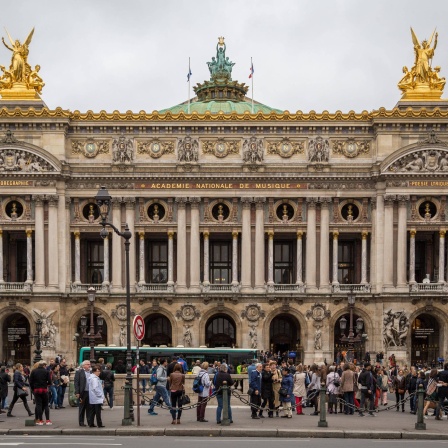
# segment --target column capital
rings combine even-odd
[[[139,238],[140,240],[144,240],[145,236],[145,232],[144,231],[140,231],[138,232]]]
[[[243,209],[250,209],[251,205],[252,201],[253,203],[253,198],[248,197],[244,197],[240,199],[240,200],[243,205]]]
[[[406,205],[410,200],[410,196],[408,195],[397,195],[397,201],[398,201],[400,206]]]
[[[367,231],[363,231],[361,232],[362,238],[362,240],[366,240],[369,234],[369,232]]]
[[[80,231],[78,230],[73,232],[75,239],[80,239]]]
[[[339,236],[339,232],[338,230],[334,230],[333,233],[333,240],[337,240]]]
[[[318,201],[318,198],[316,197],[307,197],[306,200],[308,208],[311,209],[315,208]]]
[[[393,206],[393,204],[396,200],[396,195],[386,195],[385,194],[384,199],[385,206]]]
[[[205,230],[204,229],[203,234],[204,239],[208,239],[210,234],[209,230]]]
[[[112,206],[114,209],[119,208],[122,202],[122,198],[117,197],[113,197],[111,200]]]
[[[174,199],[177,204],[179,209],[185,209],[188,199],[183,197],[179,197]]]
[[[190,202],[192,210],[193,209],[198,209],[199,207],[200,201],[201,203],[201,198],[199,197],[189,197],[188,200]]]
[[[44,199],[44,195],[33,195],[32,198],[33,201],[35,202],[36,206],[43,206]]]
[[[59,196],[57,195],[48,195],[47,194],[46,199],[48,202],[49,206],[53,206],[51,207],[57,206],[59,198]]]
[[[302,230],[298,230],[296,233],[297,239],[300,239],[301,240],[303,236],[303,232],[304,233]]]
[[[321,208],[327,208],[330,206],[328,205],[332,203],[332,198],[328,197],[322,197],[318,199],[321,205]]]
[[[126,209],[134,209],[135,207],[136,202],[136,198],[130,197],[125,197],[124,196],[123,201],[125,204]]]
[[[272,230],[267,231],[267,233],[269,240],[273,240],[274,236],[274,230],[270,229]]]
[[[174,236],[174,234],[175,232],[171,230],[170,230],[167,232],[168,238],[172,240]]]
[[[411,238],[415,238],[415,236],[417,232],[417,230],[415,229],[410,229],[410,236]]]
[[[232,234],[233,239],[238,238],[238,234],[239,234],[238,230],[234,230],[233,229]]]
[[[254,201],[256,205],[256,209],[263,209],[264,207],[264,203],[266,202],[266,198],[264,197],[256,197],[255,196]]]
[[[440,238],[445,238],[446,230],[447,229],[441,229],[440,228],[439,233]]]
[[[27,228],[26,233],[27,238],[31,238],[32,236],[33,231],[32,229],[28,229]]]

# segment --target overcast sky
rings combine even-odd
[[[441,75],[448,78],[448,0],[392,0],[219,0],[78,0],[74,1],[56,0],[2,0],[1,25],[7,28],[13,39],[24,40],[34,25],[35,29],[28,60],[31,65],[41,64],[41,74],[46,84],[42,97],[49,107],[85,111],[153,111],[173,106],[188,99],[188,57],[191,57],[192,85],[210,78],[206,63],[215,55],[218,36],[224,36],[227,46],[226,54],[234,63],[233,78],[250,85],[249,72],[251,56],[255,67],[254,99],[270,106],[291,112],[369,110],[381,107],[392,108],[401,96],[396,84],[402,76],[402,66],[413,66],[414,57],[410,29],[411,25],[420,40],[430,37],[436,26],[439,33],[439,40],[433,63],[441,66]],[[9,65],[12,53],[0,44],[0,65]],[[2,37],[7,35],[2,27]]]

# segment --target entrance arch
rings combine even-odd
[[[427,313],[422,313],[415,317],[412,323],[411,330],[411,365],[420,364],[437,365],[437,358],[442,355],[441,351],[440,328],[439,323],[436,317]]]
[[[280,314],[271,320],[269,332],[269,345],[272,353],[276,353],[280,352],[281,355],[288,352],[297,352],[300,345],[300,325],[297,319],[293,316],[289,314]],[[297,359],[297,361],[301,361],[301,359]],[[296,354],[299,358],[299,353]]]
[[[145,327],[146,329],[145,336],[142,342],[143,344],[153,346],[172,346],[172,326],[170,320],[165,316],[161,314],[157,313],[149,316],[145,319]]]
[[[205,328],[205,341],[207,346],[211,348],[216,347],[232,347],[236,345],[236,326],[234,320],[226,314],[217,314],[208,319]]]
[[[28,319],[22,313],[14,313],[4,319],[2,330],[3,350],[3,358],[9,366],[19,362],[23,364],[29,364],[31,359],[30,334],[30,324]]]
[[[348,345],[346,342],[344,343],[340,340],[343,335],[348,336],[349,332],[350,320],[350,314],[346,313],[339,316],[334,324],[334,361],[338,362],[343,360],[342,354],[348,351]],[[364,359],[366,351],[365,348],[365,342],[359,342],[354,344],[354,359],[357,360],[358,364]],[[353,313],[353,332],[356,337],[357,334],[356,323],[359,318],[363,318],[360,315]],[[340,325],[340,321],[342,318],[346,318],[346,324],[347,328],[343,331],[341,330]],[[364,319],[364,325],[363,329],[361,333],[365,333],[366,329],[365,327],[366,323]]]

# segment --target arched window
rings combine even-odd
[[[30,360],[30,351],[31,353],[29,334],[30,336],[30,324],[27,318],[20,313],[13,313],[4,320],[2,329],[3,351],[2,359],[4,359],[9,366],[19,362],[29,364]]]
[[[275,353],[279,352],[282,354],[291,351],[296,351],[300,344],[300,326],[296,318],[289,315],[283,315],[276,316],[272,321],[270,325],[270,342],[271,350]]]
[[[145,323],[146,331],[145,338],[143,339],[143,343],[152,346],[159,346],[163,345],[170,346],[172,345],[172,328],[170,320],[165,316],[161,314],[154,314],[145,319]]]
[[[236,327],[234,321],[229,317],[225,315],[218,315],[214,316],[207,321],[206,328],[206,343],[208,347],[233,347],[236,343]]]

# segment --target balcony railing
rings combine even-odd
[[[442,282],[444,283],[414,283],[409,285],[410,291],[411,293],[426,292],[448,292],[448,283]]]
[[[71,283],[70,288],[72,293],[77,293],[86,292],[89,288],[93,287],[97,293],[109,293],[110,291],[110,285],[96,284],[86,284],[78,283],[80,284]]]
[[[240,285],[238,284],[206,284],[202,283],[201,288],[202,292],[207,293],[212,292],[227,292],[238,293],[240,290]]]
[[[146,292],[174,292],[174,284],[162,283],[137,283],[136,288],[137,292],[141,293]]]
[[[371,291],[371,285],[369,284],[336,284],[332,285],[332,293],[346,293],[350,292],[359,293],[370,293]]]
[[[267,292],[269,293],[280,292],[289,293],[293,292],[298,293],[305,293],[306,289],[306,285],[304,284],[275,284],[271,285],[267,285]]]
[[[0,282],[0,290],[3,291],[15,291],[32,292],[33,283],[17,282]]]

